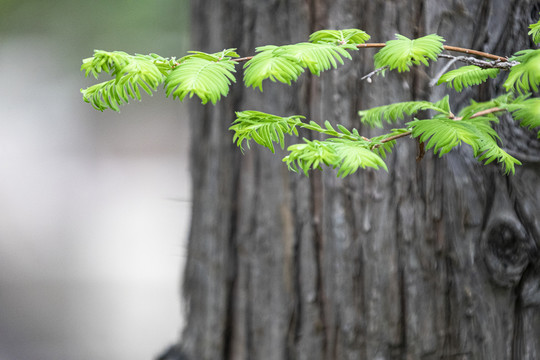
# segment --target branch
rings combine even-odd
[[[388,142],[404,137],[411,135],[412,131],[408,131],[403,133],[402,133],[386,138],[382,140],[381,139],[381,143],[385,143]]]
[[[472,57],[458,56],[454,56],[446,54],[439,54],[438,57],[442,58],[451,59],[452,62],[459,61],[480,67],[485,69],[488,68],[496,68],[506,70],[508,70],[519,63],[517,61],[499,60],[487,61],[479,59]]]
[[[471,49],[447,45],[443,45],[444,50],[458,52],[475,55],[494,60],[499,61],[507,62],[509,60],[505,57],[492,54]],[[367,43],[363,44],[358,44],[356,48],[381,48],[387,45],[384,43]]]
[[[444,45],[443,48],[448,51],[460,52],[463,53],[475,55],[486,58],[501,61],[508,61],[508,58],[488,53],[470,49],[459,47]]]
[[[360,78],[361,82],[363,80],[367,80],[368,84],[369,83],[373,82],[371,78],[380,72],[381,72],[387,69],[390,66],[386,65],[388,66],[381,67],[377,69],[376,69]]]
[[[443,45],[443,48],[448,51],[460,52],[462,53],[480,56],[485,58],[494,60],[500,63],[504,62],[508,62],[508,58],[492,54],[471,49],[447,45]],[[358,49],[363,48],[382,48],[386,46],[386,43],[366,43],[362,44],[357,44],[356,46]],[[236,62],[243,62],[251,60],[254,56],[249,56],[233,59],[232,60]],[[448,57],[451,55],[445,55]],[[445,57],[444,55],[440,57]],[[470,59],[475,59],[471,57]]]
[[[474,114],[469,117],[471,119],[483,116],[489,114],[502,111],[506,111],[506,109],[501,108],[497,107],[493,107],[485,110],[480,111]],[[451,120],[459,121],[463,119],[463,117],[455,117]]]

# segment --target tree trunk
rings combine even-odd
[[[387,161],[389,172],[364,170],[341,180],[332,169],[311,173],[310,177],[290,172],[280,160],[285,154],[278,150],[276,155],[255,145],[243,154],[233,143],[229,128],[236,110],[258,110],[283,115],[301,114],[318,122],[328,119],[372,136],[376,131],[360,125],[357,110],[397,101],[441,99],[447,89],[429,87],[429,80],[443,67],[444,59],[429,68],[419,67],[407,74],[389,73],[369,84],[358,79],[373,69],[373,49],[363,49],[353,55],[353,61],[318,78],[305,75],[293,86],[264,82],[264,94],[241,86],[242,68],[230,95],[214,107],[195,104],[191,107],[193,195],[193,212],[184,287],[187,307],[187,325],[180,345],[187,359],[521,359],[540,359],[540,215],[540,149],[536,137],[513,127],[508,120],[500,122],[510,151],[525,164],[511,177],[504,176],[496,165],[480,166],[465,146],[440,159],[429,153],[417,163],[418,144],[412,140],[402,140]],[[506,55],[530,46],[526,26],[538,16],[538,2],[526,0],[429,1],[341,0],[197,0],[192,2],[193,49],[216,52],[234,46],[243,55],[251,55],[256,46],[304,41],[311,32],[324,28],[361,28],[370,34],[374,43],[393,39],[396,32],[412,38],[438,32],[450,44]],[[471,96],[480,101],[500,91],[500,83],[491,83],[463,93],[450,92],[456,112]]]

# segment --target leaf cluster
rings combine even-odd
[[[283,150],[284,146],[284,134],[299,136],[297,128],[302,128],[318,132],[329,137],[324,141],[303,139],[303,143],[290,145],[286,150],[290,152],[283,160],[291,170],[297,171],[301,169],[306,175],[310,169],[320,169],[324,165],[334,168],[338,168],[338,176],[346,176],[360,168],[370,167],[377,169],[382,168],[387,169],[380,152],[369,140],[359,135],[356,129],[349,130],[340,124],[335,129],[327,120],[323,127],[312,121],[306,123],[303,116],[295,115],[287,117],[282,117],[257,111],[248,111],[236,112],[237,117],[230,128],[234,133],[233,141],[242,149],[244,140],[249,148],[249,141],[252,140],[274,152],[274,143],[278,143]]]
[[[410,136],[425,144],[426,148],[441,156],[464,143],[470,146],[476,159],[486,164],[498,162],[506,173],[513,173],[520,162],[504,151],[501,140],[491,124],[498,123],[498,114],[508,111],[521,126],[533,129],[540,127],[540,100],[531,97],[531,92],[538,92],[540,83],[540,49],[526,49],[518,52],[508,60],[488,53],[485,57],[499,59],[491,62],[472,58],[454,57],[453,61],[464,61],[470,65],[449,70],[450,62],[436,82],[460,92],[465,88],[483,83],[504,74],[508,75],[503,85],[508,93],[481,104],[473,101],[456,115],[451,111],[448,96],[436,102],[425,101],[405,101],[358,111],[362,123],[376,128],[405,122],[401,127],[370,139],[361,136],[356,129],[351,129],[325,121],[322,126],[299,115],[284,117],[251,110],[238,112],[229,130],[234,132],[233,141],[244,151],[244,143],[249,149],[251,140],[275,153],[274,143],[285,149],[285,135],[298,136],[298,127],[326,136],[325,140],[307,140],[287,147],[289,153],[283,160],[291,170],[307,172],[312,169],[320,169],[322,165],[338,169],[338,176],[346,176],[362,168],[387,169],[383,159],[391,152],[398,138]],[[93,57],[83,60],[82,71],[97,78],[105,72],[113,78],[81,90],[84,101],[91,103],[98,110],[112,109],[118,111],[120,106],[133,99],[141,100],[141,90],[151,95],[162,83],[168,96],[181,100],[197,96],[203,104],[210,103],[215,104],[229,93],[230,86],[236,82],[236,65],[243,61],[243,85],[262,91],[265,79],[290,85],[307,70],[314,76],[344,64],[345,59],[352,59],[351,53],[371,38],[365,31],[357,29],[320,30],[310,35],[309,41],[280,46],[270,45],[258,47],[254,56],[241,59],[234,48],[215,53],[192,51],[182,58],[165,58],[155,54],[145,55],[131,55],[119,51],[109,52],[96,50]],[[449,56],[441,54],[444,49],[456,50],[460,48],[443,46],[445,40],[437,34],[430,34],[414,40],[396,33],[396,39],[388,41],[374,56],[375,71],[367,76],[394,70],[405,72],[418,65],[429,66],[430,61]],[[540,22],[530,25],[529,33],[536,44],[540,43]]]

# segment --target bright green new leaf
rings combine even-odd
[[[396,69],[400,72],[409,71],[411,65],[418,65],[422,62],[425,66],[429,66],[428,59],[435,61],[437,60],[437,55],[442,52],[444,39],[436,34],[429,35],[416,39],[411,40],[404,36],[396,34],[397,40],[389,40],[386,44],[374,57],[376,69],[388,66],[390,70]]]
[[[319,132],[324,134],[330,136],[338,138],[343,138],[355,141],[364,139],[358,133],[357,129],[352,129],[352,132],[343,126],[339,124],[337,126],[339,131],[334,129],[329,121],[325,121],[325,128],[322,127],[314,121],[310,121],[309,124],[302,123],[300,127],[310,130]]]
[[[338,63],[343,65],[343,58],[351,59],[351,55],[346,50],[359,50],[354,46],[345,44],[341,46],[325,43],[298,43],[298,44],[282,46],[273,51],[278,54],[283,54],[287,56],[293,56],[299,63],[303,67],[309,69],[312,74],[319,76],[321,71],[330,70],[332,67],[337,69]]]
[[[277,142],[283,150],[284,146],[284,134],[294,135],[299,136],[296,127],[302,122],[303,116],[295,115],[288,117],[282,117],[257,111],[248,111],[236,112],[237,119],[233,123],[229,130],[234,131],[233,142],[236,142],[237,146],[243,149],[243,143],[245,139],[248,149],[249,147],[249,141],[253,139],[257,143],[268,148],[274,153],[275,151],[273,143]]]
[[[109,73],[115,78],[111,80],[94,85],[86,89],[81,89],[84,101],[92,104],[93,107],[101,111],[108,109],[119,111],[119,106],[128,103],[129,99],[134,99],[141,100],[140,87],[144,91],[151,95],[164,80],[164,75],[167,71],[169,65],[163,62],[165,59],[149,55],[130,55],[123,52],[109,52],[96,50],[93,58],[84,59],[80,70],[85,72],[86,77],[91,73],[97,78],[101,72]],[[159,61],[159,65],[155,64]]]
[[[356,141],[345,139],[332,138],[324,141],[303,139],[305,143],[295,144],[288,147],[289,155],[282,159],[287,163],[290,170],[295,171],[302,170],[307,177],[309,169],[321,169],[321,165],[325,165],[334,168],[339,168],[338,172],[338,176],[344,177],[355,172],[360,168],[364,169],[368,167],[376,169],[383,168],[387,170],[386,165],[381,157],[376,153],[369,149],[369,143],[366,141]]]
[[[362,44],[369,40],[371,36],[362,30],[356,29],[345,29],[343,30],[320,30],[315,32],[311,34],[309,38],[309,42],[316,43],[329,43],[337,45],[350,44],[354,45],[358,44]]]
[[[274,81],[278,81],[290,85],[294,81],[304,72],[304,68],[308,68],[314,75],[320,75],[321,71],[327,70],[333,67],[336,68],[338,64],[343,64],[343,58],[352,59],[347,50],[357,50],[356,46],[344,44],[339,46],[327,43],[307,43],[302,43],[280,46],[276,46],[270,45],[256,48],[257,54],[244,65],[244,80],[246,87],[259,88],[262,92],[262,82],[267,79]]]
[[[540,98],[532,98],[509,106],[508,110],[512,112],[513,119],[520,121],[520,125],[532,129],[540,126]],[[540,140],[540,130],[537,135]]]
[[[257,55],[256,55],[244,65],[244,82],[246,87],[258,88],[262,92],[262,80],[269,79],[274,82],[278,81],[289,85],[294,81],[303,73],[304,69],[298,60],[294,56],[283,53],[275,52],[279,47],[273,45],[269,45],[256,48]]]
[[[467,87],[480,84],[490,78],[495,78],[499,74],[500,70],[498,69],[483,69],[474,65],[464,66],[446,73],[441,76],[436,85],[446,83],[448,87],[453,87],[456,91],[461,92],[465,86]]]
[[[309,169],[321,169],[321,165],[336,167],[340,160],[332,144],[327,141],[323,141],[315,140],[311,141],[304,138],[304,143],[295,144],[288,147],[289,155],[284,157],[282,161],[286,163],[290,171],[298,172],[300,168],[304,173],[307,177]]]
[[[459,146],[463,142],[468,144],[472,147],[474,156],[480,161],[482,161],[486,164],[496,161],[502,164],[505,173],[515,173],[514,165],[521,163],[518,160],[512,157],[499,147],[497,141],[499,137],[489,124],[492,118],[486,117],[480,117],[472,119],[458,121],[452,120],[440,115],[431,119],[421,120],[415,120],[407,124],[412,128],[412,136],[419,138],[419,140],[426,143],[426,149],[432,149],[441,156],[449,152],[455,147]]]
[[[387,171],[387,167],[382,158],[375,152],[369,149],[366,143],[367,142],[353,141],[346,139],[336,139],[332,138],[327,140],[333,144],[337,155],[341,159],[341,163],[338,164],[339,169],[338,176],[344,177],[355,172],[360,168],[364,169],[368,167],[378,170],[380,167]]]
[[[173,98],[178,98],[182,101],[188,94],[191,98],[194,94],[201,98],[203,105],[210,101],[214,104],[222,97],[228,94],[231,83],[236,81],[233,72],[235,72],[235,64],[232,60],[225,59],[218,61],[214,60],[209,54],[201,54],[201,56],[188,56],[166,77],[165,82],[166,96],[173,94]]]
[[[405,114],[410,116],[420,111],[430,109],[445,114],[449,115],[450,110],[448,104],[448,96],[447,96],[435,104],[428,101],[416,101],[402,102],[376,107],[370,109],[359,111],[359,113],[362,122],[374,127],[382,127],[383,123],[383,120],[389,123],[393,123],[403,119]]]
[[[528,35],[531,35],[534,43],[537,45],[540,43],[540,19],[538,22],[534,24],[530,24],[529,26],[530,32],[529,30]]]
[[[512,67],[507,79],[504,84],[505,89],[508,91],[517,91],[521,94],[532,91],[531,89],[537,92],[540,81],[540,49],[534,50],[529,50],[518,51],[512,59],[519,62],[519,64]]]

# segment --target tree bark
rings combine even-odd
[[[418,143],[402,139],[387,161],[389,172],[364,170],[341,180],[332,169],[306,176],[290,172],[280,160],[284,153],[271,154],[267,149],[254,146],[243,154],[233,143],[229,128],[236,110],[258,110],[283,115],[301,114],[312,120],[337,122],[371,136],[377,132],[360,125],[357,110],[398,101],[440,99],[447,90],[441,87],[432,88],[427,85],[444,61],[403,74],[389,73],[369,84],[358,79],[372,70],[374,49],[363,49],[354,54],[352,62],[316,77],[305,75],[292,86],[264,82],[264,94],[237,84],[229,96],[215,106],[191,105],[193,209],[184,287],[187,321],[180,346],[187,359],[540,359],[540,190],[539,144],[534,136],[504,120],[500,123],[507,147],[525,164],[517,169],[515,176],[505,177],[496,165],[480,166],[465,146],[440,159],[429,153],[417,163]],[[241,55],[251,55],[255,46],[305,41],[311,32],[325,28],[363,28],[376,43],[391,40],[396,32],[412,38],[438,32],[450,44],[505,55],[530,46],[527,25],[537,20],[538,2],[526,0],[429,1],[339,0],[198,0],[192,2],[193,49],[213,52],[235,46]],[[493,82],[459,94],[451,91],[455,112],[472,97],[481,101],[501,91],[501,83]]]

